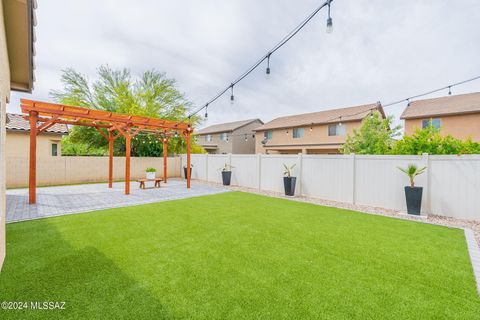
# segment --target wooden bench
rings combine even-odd
[[[145,189],[145,182],[152,181],[156,182],[155,183],[154,187],[156,187],[160,188],[161,184],[160,184],[163,179],[161,178],[156,178],[154,179],[140,179],[136,180],[140,183],[140,189]]]

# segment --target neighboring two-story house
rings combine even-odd
[[[382,106],[378,103],[353,107],[329,110],[317,112],[281,117],[275,119],[257,128],[256,129],[256,153],[271,154],[295,154],[299,153],[310,154],[334,154],[339,153],[341,148],[345,142],[346,136],[361,126],[362,119],[369,115],[371,112],[378,111],[384,119],[385,115]]]
[[[480,93],[465,94],[413,101],[409,104],[402,114],[401,119],[405,120],[405,134],[410,135],[414,133],[416,129],[421,129],[431,125],[440,129],[441,135],[450,135],[459,139],[465,139],[470,138],[475,141],[480,141]]]
[[[226,154],[230,153],[235,154],[255,154],[255,134],[254,129],[264,124],[260,119],[250,119],[247,120],[218,124],[201,129],[195,132],[197,141],[197,143],[203,147],[209,154]]]

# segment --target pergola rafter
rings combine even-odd
[[[93,127],[103,135],[109,142],[109,185],[111,189],[113,182],[113,142],[121,136],[125,138],[126,151],[125,182],[125,194],[130,194],[130,162],[131,138],[142,132],[156,134],[162,141],[163,145],[164,173],[164,182],[167,183],[167,148],[168,138],[174,132],[185,137],[187,146],[187,167],[190,167],[190,139],[193,129],[188,123],[140,116],[127,115],[106,111],[85,108],[81,107],[21,99],[21,108],[25,118],[29,120],[30,126],[30,158],[29,181],[29,204],[36,203],[36,136],[57,123],[62,124]],[[187,170],[187,188],[190,188],[190,170]],[[106,133],[100,129],[107,129]]]

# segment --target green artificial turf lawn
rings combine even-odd
[[[99,319],[171,319],[175,318],[206,319],[480,319],[480,304],[462,230],[430,225],[239,192],[222,194],[17,223],[7,225],[7,258],[0,276],[0,301],[66,301],[65,310],[0,310],[0,319],[18,318]]]

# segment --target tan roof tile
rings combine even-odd
[[[401,119],[408,119],[446,115],[450,115],[470,113],[480,113],[480,92],[472,93],[437,98],[412,101],[410,103],[401,115]]]
[[[260,131],[274,129],[287,128],[310,125],[354,121],[361,120],[366,116],[374,109],[378,110],[384,116],[384,112],[382,107],[376,103],[370,104],[352,107],[328,110],[317,112],[288,116],[280,117],[273,120],[256,129],[255,131]]]
[[[263,124],[263,122],[259,119],[248,119],[250,120],[245,120],[233,122],[218,124],[207,127],[199,130],[194,133],[199,135],[217,133],[224,132],[230,132],[240,128],[253,122],[257,121],[261,124]]]
[[[30,131],[30,126],[29,121],[23,118],[23,115],[17,114],[7,113],[6,130],[11,130]],[[63,124],[55,124],[49,128],[44,131],[46,132],[64,134],[68,134],[68,129],[67,125]]]

